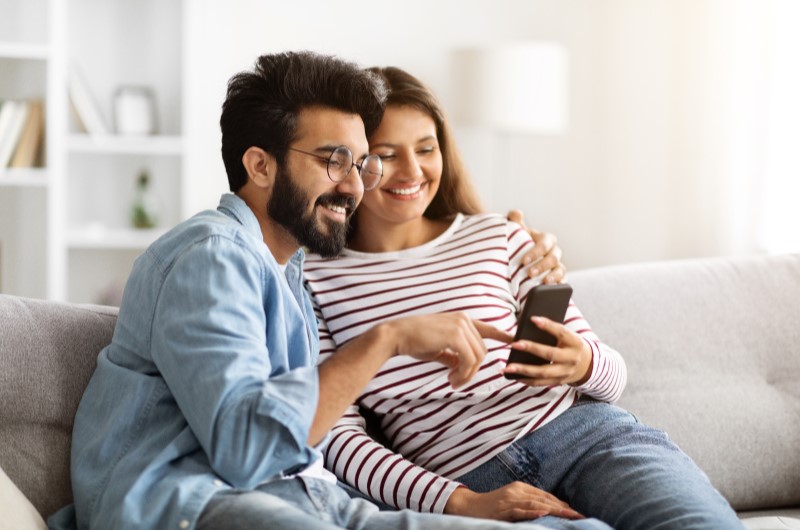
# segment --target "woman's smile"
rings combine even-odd
[[[424,181],[411,186],[397,187],[383,188],[380,190],[395,199],[402,200],[410,200],[420,198],[420,193],[427,185],[427,181]]]

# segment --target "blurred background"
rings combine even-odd
[[[229,76],[252,65],[258,54],[305,48],[341,56],[364,65],[398,65],[422,79],[437,93],[454,123],[459,144],[489,211],[521,209],[529,226],[557,234],[569,270],[632,262],[699,257],[800,251],[800,60],[800,2],[787,0],[411,0],[390,3],[359,0],[278,2],[249,0],[0,0],[0,120],[6,101],[44,101],[45,113],[40,158],[25,167],[0,168],[0,292],[83,302],[115,303],[133,260],[158,234],[201,209],[214,207],[227,182],[220,156],[219,114]]]

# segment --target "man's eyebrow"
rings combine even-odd
[[[335,144],[337,145],[329,144],[325,144],[327,145],[320,146],[314,149],[315,152],[319,151],[320,152],[332,153],[335,149],[339,147],[341,144]]]
[[[339,147],[344,146],[350,149],[346,144],[325,144],[327,145],[320,146],[315,149],[314,148],[314,152],[320,152],[328,154],[334,153],[332,152]],[[362,160],[368,156],[369,156],[369,152],[365,152],[359,156],[353,155],[353,160]],[[351,151],[352,154],[352,148]]]

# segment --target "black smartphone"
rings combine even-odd
[[[520,315],[515,340],[528,340],[554,347],[557,343],[556,337],[539,328],[529,319],[533,316],[542,316],[559,323],[563,322],[573,290],[569,284],[558,284],[548,285],[542,284],[534,287],[529,291],[524,308]],[[547,363],[547,361],[530,353],[512,349],[510,352],[508,362],[512,363],[533,364],[539,365]],[[508,379],[519,379],[524,377],[518,374],[505,374]]]

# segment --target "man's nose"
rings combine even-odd
[[[354,197],[357,203],[360,202],[364,192],[364,186],[357,167],[354,164],[343,180],[337,183],[337,190],[339,193],[348,194]]]

